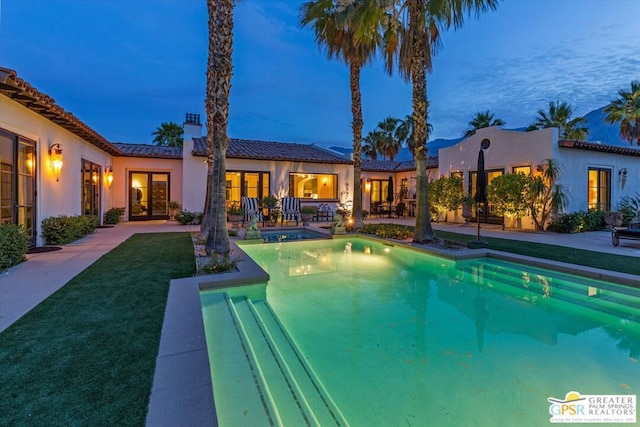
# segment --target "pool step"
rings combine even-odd
[[[265,301],[260,301],[254,304],[246,297],[226,298],[241,332],[241,337],[247,349],[252,363],[261,380],[275,411],[273,417],[283,426],[344,426],[348,424],[296,347]]]
[[[523,271],[516,269],[509,265],[485,263],[482,267],[482,274],[485,280],[492,281],[506,285],[519,291],[516,296],[525,296],[526,294],[543,295],[548,292],[552,300],[560,300],[640,323],[640,313],[637,306],[637,296],[634,296],[635,289],[616,289],[616,285],[609,285],[589,279],[554,272],[550,274],[540,270],[531,270],[525,278]],[[473,275],[477,275],[477,264],[462,264],[457,267],[462,271]],[[586,294],[589,286],[597,288],[597,294],[591,295]],[[544,275],[548,278],[540,277]]]

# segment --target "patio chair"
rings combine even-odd
[[[613,227],[612,232],[612,242],[613,246],[618,246],[620,238],[627,239],[633,239],[640,240],[640,222],[631,222],[628,228],[623,228]]]
[[[295,220],[297,226],[301,216],[301,206],[300,199],[296,197],[284,197],[281,201],[282,213],[282,217],[281,224],[284,224],[285,220],[289,221],[291,220]]]
[[[255,197],[247,197],[243,196],[241,199],[241,207],[244,212],[243,216],[242,225],[244,226],[245,221],[251,221],[255,216],[259,222],[263,220],[262,210],[259,207],[259,198]]]

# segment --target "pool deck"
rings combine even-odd
[[[167,303],[147,420],[148,426],[201,425],[217,425],[199,296],[201,284],[208,281],[207,276],[172,280]],[[0,333],[98,259],[135,233],[170,232],[184,232],[197,231],[198,226],[181,226],[172,221],[123,222],[112,228],[100,228],[95,233],[76,242],[66,245],[61,250],[27,255],[27,261],[11,268],[0,275]],[[574,234],[540,233],[506,230],[498,226],[482,224],[480,236],[503,238],[556,245],[640,258],[640,241],[622,240],[617,248],[612,245],[610,232],[604,231]],[[585,267],[554,263],[578,272],[591,270],[595,274],[603,274],[609,280],[628,283],[640,286],[637,276],[613,273]],[[432,223],[434,229],[467,234],[475,237],[477,230],[475,226],[464,226],[460,224]],[[400,219],[371,219],[365,223],[383,223],[388,222],[411,225],[415,224],[415,218]],[[252,269],[254,274],[261,274],[249,263],[241,263]],[[312,223],[313,227],[327,223]]]

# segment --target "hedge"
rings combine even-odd
[[[28,245],[29,237],[23,227],[13,224],[0,224],[0,271],[3,271],[14,265],[18,264],[25,260],[25,255],[28,249]]]
[[[98,225],[98,220],[96,216],[67,216],[61,215],[61,216],[45,218],[42,222],[42,235],[47,245],[60,245],[69,243],[79,239],[89,234],[93,233]]]

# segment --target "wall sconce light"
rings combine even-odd
[[[325,186],[326,188],[328,181],[328,180],[329,179],[325,178],[323,180],[323,186]]]
[[[110,189],[113,181],[113,170],[112,166],[107,166],[105,170],[105,175],[107,184],[109,189]]]
[[[626,184],[628,171],[627,172],[627,168],[621,168],[619,171],[619,175],[621,184],[621,188],[623,191]]]
[[[61,145],[57,143],[52,145],[49,149],[49,153],[52,163],[53,170],[56,177],[56,182],[60,181],[59,180],[60,174],[63,163],[63,158]]]
[[[371,189],[371,179],[367,179],[365,185],[365,189],[366,191],[370,191]]]

